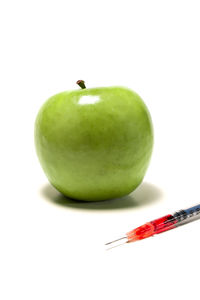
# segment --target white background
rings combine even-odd
[[[124,233],[145,222],[171,212],[200,202],[199,183],[200,155],[200,88],[199,84],[200,72],[200,2],[191,0],[123,1],[96,0],[54,1],[49,0],[17,1],[2,0],[0,6],[0,52],[0,117],[1,145],[0,252],[0,299],[5,300],[18,299],[22,300],[105,299],[199,299],[200,239],[200,222],[197,221],[146,240],[105,251],[104,243]],[[49,185],[36,157],[33,139],[34,121],[39,108],[46,99],[54,94],[65,90],[78,88],[75,83],[77,79],[85,79],[87,87],[120,85],[127,86],[141,95],[151,112],[155,133],[155,144],[152,160],[143,184],[132,194],[122,199],[89,204],[64,201],[61,195]]]

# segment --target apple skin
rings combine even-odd
[[[92,201],[97,201],[115,198],[123,196],[133,191],[142,181],[149,163],[153,146],[153,131],[151,118],[148,110],[141,98],[135,92],[123,87],[105,87],[99,88],[85,89],[63,92],[54,96],[47,100],[41,108],[37,116],[35,124],[35,142],[37,154],[42,167],[50,183],[59,191],[67,197],[79,200]]]

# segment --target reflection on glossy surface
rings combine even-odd
[[[88,95],[84,95],[86,96],[82,96],[78,102],[79,105],[94,104],[100,101],[100,97],[98,96]]]

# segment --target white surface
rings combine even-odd
[[[18,299],[22,300],[105,299],[199,299],[199,284],[200,222],[198,221],[147,240],[105,251],[104,243],[128,231],[144,222],[174,211],[200,202],[199,183],[200,157],[200,141],[199,137],[200,121],[200,88],[199,84],[200,68],[200,34],[199,1],[103,1],[41,1],[8,1],[1,1],[0,7],[1,53],[0,57],[1,145],[0,253],[0,299],[5,300]],[[122,200],[90,204],[67,203],[64,205],[60,196],[48,183],[37,160],[33,142],[33,125],[38,109],[49,96],[64,90],[77,88],[74,83],[79,79],[85,79],[87,87],[118,85],[124,85],[138,92],[147,104],[151,113],[155,129],[155,144],[153,156],[148,172],[143,183],[136,192]]]

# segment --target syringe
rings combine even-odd
[[[165,216],[146,223],[143,225],[134,229],[126,234],[126,235],[118,239],[111,242],[106,243],[105,245],[110,246],[114,246],[113,242],[114,243],[118,243],[122,241],[125,243],[130,242],[134,242],[138,240],[141,240],[146,238],[163,232],[177,227],[183,224],[188,223],[198,218],[200,218],[200,204],[197,205],[187,209],[178,211],[173,214],[169,214]]]

